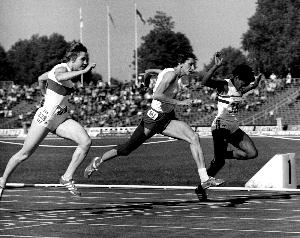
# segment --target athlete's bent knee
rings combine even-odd
[[[30,155],[30,153],[28,152],[22,151],[22,150],[20,151],[14,156],[18,162],[19,163],[20,163],[28,159]]]
[[[117,155],[120,156],[127,156],[133,151],[126,145],[128,144],[125,144],[117,146]]]
[[[84,150],[88,150],[90,147],[92,143],[92,141],[90,137],[86,137],[85,139],[80,142],[78,146]]]
[[[123,150],[118,150],[118,154],[117,152],[118,156],[128,156],[131,152],[131,151],[127,149],[128,150],[125,149]]]
[[[257,157],[258,155],[257,149],[256,151],[255,149],[250,151],[246,154],[246,158],[244,159],[253,159]]]

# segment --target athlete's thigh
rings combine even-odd
[[[233,133],[230,137],[231,137],[229,142],[234,146],[244,151],[251,151],[256,150],[256,148],[253,141],[252,140],[245,132],[240,129],[237,130],[237,131]]]
[[[50,130],[48,128],[41,126],[36,122],[33,120],[27,135],[24,142],[22,149],[23,152],[30,154],[34,152],[34,151],[45,137],[46,137]]]
[[[79,144],[90,138],[85,129],[76,121],[72,119],[68,119],[59,125],[55,131],[56,135],[60,136],[60,137],[72,140]]]
[[[190,141],[190,140],[194,135],[195,132],[192,129],[188,124],[182,121],[176,120],[171,120],[167,127],[166,128],[162,133],[164,135],[179,139],[185,140],[186,141]]]

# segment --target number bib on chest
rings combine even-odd
[[[158,113],[152,109],[150,109],[149,111],[148,109],[147,115],[148,117],[154,120],[156,120],[158,116]]]

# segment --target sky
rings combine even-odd
[[[135,47],[135,2],[145,21],[150,17],[154,17],[157,11],[165,12],[167,16],[171,16],[175,24],[174,32],[180,32],[186,35],[190,42],[198,61],[198,70],[202,69],[204,64],[208,64],[215,52],[229,46],[240,48],[242,34],[248,30],[248,19],[255,14],[256,6],[256,0],[0,0],[0,43],[6,51],[19,40],[30,39],[32,35],[49,36],[54,33],[62,34],[67,41],[80,40],[80,28],[79,11],[81,7],[83,24],[82,33],[82,39],[90,54],[90,61],[97,64],[95,71],[103,76],[104,81],[107,81],[108,73],[108,49],[107,16],[107,5],[114,22],[114,27],[111,22],[109,27],[110,49],[110,66],[111,76],[122,81],[130,81],[135,70],[131,63],[134,59],[133,54]],[[137,17],[137,31],[138,47],[142,42],[140,38],[148,34],[152,28],[148,24],[144,25],[141,20]]]

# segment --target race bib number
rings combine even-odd
[[[58,105],[56,111],[55,110],[56,115],[61,115],[67,112],[67,107],[66,105],[63,109],[62,107]]]
[[[147,112],[147,116],[154,120],[156,120],[158,116],[158,113],[155,111],[151,109]]]
[[[44,111],[39,112],[37,116],[37,122],[41,123],[45,121],[46,120],[48,115],[48,111],[46,110],[42,110]]]
[[[234,102],[230,104],[228,108],[228,112],[231,113],[237,113],[239,108],[239,103],[238,102]]]

